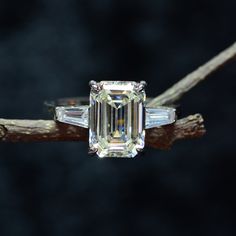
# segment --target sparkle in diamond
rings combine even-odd
[[[143,117],[144,110],[145,92],[143,91],[140,92],[136,90],[137,84],[136,82],[124,82],[102,81],[100,83],[101,87],[101,91],[91,91],[90,98],[90,148],[97,151],[98,157],[133,157],[137,155],[138,151],[144,148],[144,139],[145,135]]]

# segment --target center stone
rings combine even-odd
[[[144,148],[144,140],[145,136],[144,125],[144,104],[146,96],[144,90],[139,91],[139,83],[127,81],[101,81],[98,85],[99,89],[95,91],[92,88],[90,95],[90,122],[89,139],[90,149],[96,152],[99,157],[133,157],[137,155],[139,151]]]

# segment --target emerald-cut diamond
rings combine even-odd
[[[102,81],[91,88],[90,99],[90,106],[89,137],[90,149],[96,152],[99,157],[133,157],[137,155],[139,151],[144,148],[145,131],[144,130],[144,103],[146,98],[142,83],[123,81]]]

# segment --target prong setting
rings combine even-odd
[[[89,148],[88,153],[88,154],[92,156],[96,154],[98,150],[99,149],[93,148]]]
[[[91,80],[89,83],[90,86],[92,91],[97,92],[99,92],[101,89],[100,83],[95,82],[97,81]]]
[[[146,81],[139,81],[141,82],[137,83],[137,87],[136,85],[135,89],[137,92],[141,92],[144,91],[147,85]]]

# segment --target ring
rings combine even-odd
[[[54,115],[56,121],[82,127],[89,129],[89,153],[95,153],[99,158],[108,157],[135,157],[138,153],[144,149],[145,143],[145,129],[163,126],[175,122],[176,116],[175,108],[167,107],[148,107],[146,104],[146,95],[145,91],[146,83],[145,81],[138,82],[130,81],[102,81],[100,82],[90,81],[90,93],[89,104],[87,98],[61,99],[54,107],[55,117]]]

